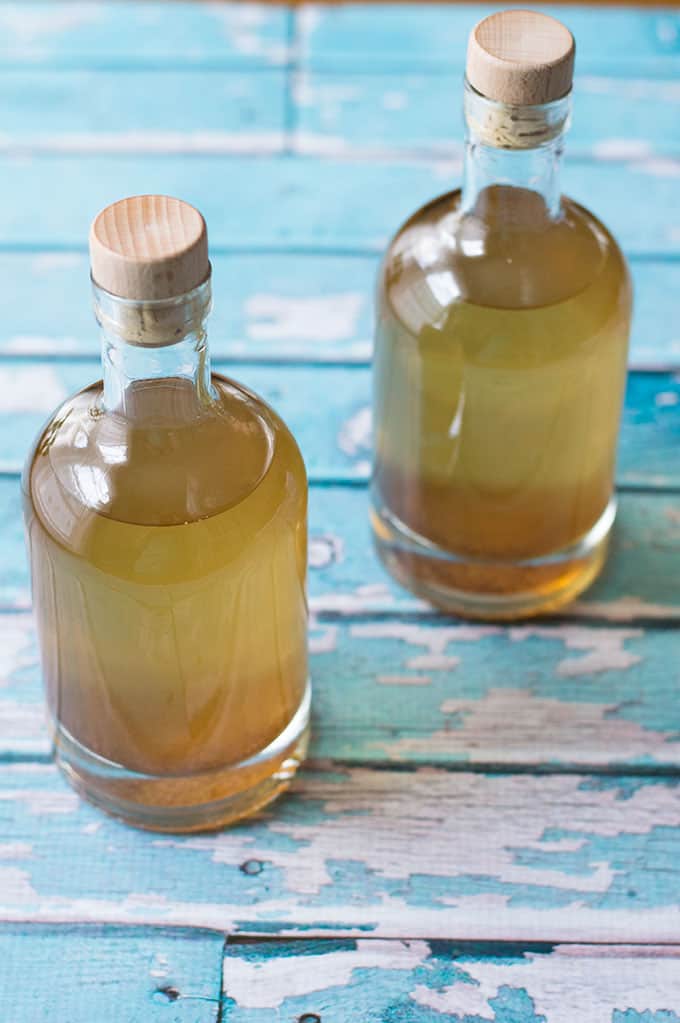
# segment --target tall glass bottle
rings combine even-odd
[[[34,602],[48,705],[57,760],[74,786],[97,804],[139,826],[172,831],[214,827],[251,812],[274,797],[289,781],[305,752],[309,709],[306,631],[306,471],[294,438],[276,413],[251,391],[211,371],[204,328],[212,297],[206,231],[202,215],[182,201],[159,196],[126,199],[104,210],[94,221],[90,239],[95,309],[102,330],[104,379],[65,401],[42,430],[28,459],[23,484]]]
[[[466,150],[463,189],[438,198],[414,214],[392,239],[379,274],[374,372],[375,457],[372,496],[372,522],[378,553],[397,580],[436,605],[471,618],[517,618],[555,609],[575,597],[595,578],[603,563],[615,512],[613,484],[617,436],[625,381],[631,302],[629,277],[621,251],[605,226],[582,206],[561,195],[559,177],[564,132],[569,121],[574,48],[572,36],[562,24],[538,12],[508,11],[487,17],[471,34],[465,88]]]

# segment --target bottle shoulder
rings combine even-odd
[[[447,309],[461,303],[497,309],[522,310],[565,303],[589,289],[619,289],[623,294],[631,287],[624,258],[615,238],[595,215],[574,201],[564,196],[557,217],[549,216],[540,196],[527,190],[506,186],[494,186],[482,192],[473,210],[462,211],[460,190],[448,193],[423,206],[398,230],[387,248],[378,279],[378,307],[388,307],[398,319],[409,319],[408,309],[417,310],[416,319],[434,324],[446,318]]]
[[[143,526],[183,525],[218,515],[238,514],[251,503],[263,522],[286,502],[301,500],[306,490],[305,466],[296,443],[283,421],[260,397],[234,381],[214,373],[211,395],[199,400],[192,384],[182,380],[145,381],[126,397],[126,412],[104,410],[101,381],[79,392],[60,406],[38,436],[23,473],[26,497],[49,528],[68,532],[68,523],[80,521],[82,509],[111,520]]]

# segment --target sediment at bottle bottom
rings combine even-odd
[[[593,583],[605,563],[615,508],[613,500],[593,528],[575,543],[546,557],[533,560],[485,560],[457,555],[421,541],[416,534],[401,531],[393,521],[374,508],[371,512],[374,540],[379,557],[392,576],[410,591],[442,610],[468,618],[503,621],[533,617],[554,611],[571,602]]]
[[[284,731],[265,749],[240,763],[185,775],[153,776],[130,771],[121,765],[103,759],[77,742],[63,727],[52,723],[56,761],[70,783],[80,795],[104,811],[136,827],[159,832],[192,832],[218,829],[254,813],[272,801],[289,786],[306,755],[309,738],[310,693],[309,688],[297,712]]]

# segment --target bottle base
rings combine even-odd
[[[616,502],[613,497],[600,518],[587,534],[574,544],[550,556],[517,562],[484,560],[459,556],[435,545],[411,530],[387,510],[373,505],[371,517],[375,547],[383,565],[398,582],[439,609],[466,618],[496,621],[524,619],[554,611],[571,602],[595,581],[604,564],[610,535],[616,512]]]
[[[131,771],[90,751],[79,743],[59,725],[55,725],[54,740],[56,762],[73,788],[95,806],[135,827],[158,832],[178,833],[217,830],[252,814],[266,806],[288,787],[305,757],[309,738],[310,692],[309,685],[302,703],[288,726],[266,749],[242,762],[219,769],[182,776],[154,776]]]

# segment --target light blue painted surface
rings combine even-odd
[[[69,0],[62,2],[21,0],[0,4],[0,62],[9,67],[32,65],[56,68],[149,66],[172,68],[213,64],[222,67],[265,67],[288,60],[290,15],[284,7],[252,4],[246,7],[238,3],[211,4],[187,2],[137,2],[122,5],[114,0]]]
[[[289,254],[284,251],[277,254],[212,254],[214,307],[209,322],[210,347],[215,356],[257,360],[363,363],[370,362],[373,329],[372,302],[378,255],[337,256],[314,254]],[[59,358],[75,354],[99,357],[100,341],[92,313],[88,261],[85,252],[12,252],[0,252],[0,276],[4,282],[3,315],[0,324],[0,354],[46,355]],[[680,366],[680,262],[636,259],[631,264],[635,293],[635,306],[630,363],[639,368]]]
[[[317,482],[311,493],[312,664],[316,687],[314,755],[325,762],[302,775],[293,796],[256,821],[217,838],[167,839],[132,833],[78,802],[48,765],[35,646],[28,614],[0,614],[0,759],[26,759],[0,768],[0,919],[124,921],[135,931],[44,931],[34,924],[0,932],[0,1017],[19,1021],[216,1020],[222,934],[148,931],[146,922],[268,932],[560,937],[585,941],[678,940],[678,782],[641,775],[678,771],[680,725],[677,696],[679,504],[680,381],[670,373],[632,375],[621,442],[620,481],[641,491],[624,494],[614,552],[603,579],[561,621],[522,631],[456,632],[389,581],[370,552],[366,522],[371,289],[377,255],[401,220],[420,203],[459,184],[459,78],[468,29],[489,7],[406,6],[305,9],[188,3],[51,3],[0,4],[0,175],[0,271],[3,305],[0,345],[0,463],[15,471],[33,431],[64,393],[95,377],[96,331],[91,317],[84,252],[89,221],[102,205],[132,191],[165,191],[193,200],[208,216],[215,268],[214,352],[244,362],[230,369],[280,408],[297,433]],[[676,11],[562,9],[578,38],[580,84],[564,188],[603,217],[632,257],[638,298],[631,360],[636,367],[677,367],[680,212],[677,153],[680,99],[680,18]],[[418,987],[444,998],[467,953],[440,943],[425,946],[408,968],[370,962],[359,944],[323,944],[335,966],[314,963],[312,1001],[258,975],[256,999],[231,998],[230,988],[246,962],[279,971],[282,945],[234,946],[227,955],[222,1019],[245,1023],[317,1013],[324,1023],[341,1021],[554,1023],[530,977],[498,986],[474,1014],[439,1010],[410,996]],[[16,478],[0,479],[0,600],[5,608],[28,606]],[[570,1017],[588,1020],[607,985],[594,959],[581,980],[557,957],[551,990],[560,990],[560,1012],[597,977],[592,994]],[[607,1022],[676,1023],[677,997],[630,1007],[616,995]],[[597,771],[589,778],[511,774],[538,767]],[[669,954],[659,949],[620,971],[640,977]],[[39,969],[43,984],[29,1004],[36,985],[12,986],[12,978]],[[333,973],[344,954],[364,956],[364,966]],[[484,947],[470,952],[488,970],[501,958]],[[294,945],[294,974],[316,949]],[[412,772],[430,762],[456,771]],[[509,970],[528,952],[505,953]],[[292,42],[304,77],[294,79]],[[442,143],[454,158],[431,159]],[[168,968],[170,996],[158,992]],[[668,991],[656,975],[649,991]],[[492,763],[510,774],[482,773]]]
[[[417,155],[460,153],[463,139],[462,108],[462,79],[459,68],[455,73],[398,72],[375,74],[358,67],[355,73],[329,73],[322,70],[300,73],[295,90],[301,140],[308,149],[314,146],[316,136],[321,136],[317,146],[335,139],[336,145],[358,150],[412,152]],[[680,154],[680,83],[675,79],[623,79],[586,73],[576,78],[574,92],[573,123],[567,138],[567,157],[631,158],[656,154]]]
[[[173,151],[248,149],[282,147],[286,80],[284,71],[259,71],[175,70],[146,71],[72,71],[56,73],[50,70],[4,71],[0,76],[0,147],[5,148],[34,146],[42,149],[92,151]]]
[[[417,69],[462,70],[469,31],[479,19],[504,6],[475,4],[446,6],[425,3],[385,5],[381,10],[379,23],[371,6],[353,3],[341,6],[303,10],[298,16],[298,31],[303,47],[303,61],[324,70],[413,70]],[[680,19],[674,10],[658,10],[591,8],[542,4],[540,9],[565,21],[577,38],[579,67],[605,69],[627,76],[634,72],[658,76],[666,71],[678,72],[680,52]]]
[[[680,974],[674,950],[659,950],[659,960],[641,959],[638,949],[581,949],[569,959],[569,949],[544,945],[470,945],[447,942],[385,942],[380,944],[349,940],[307,941],[227,945],[224,975],[225,1019],[231,1023],[270,1023],[274,1011],[280,1020],[299,1020],[303,1023],[345,1023],[349,1019],[369,1023],[474,1023],[545,1023],[563,1010],[576,1012],[584,1004],[601,1023],[679,1023],[680,1018],[673,1009],[657,1008],[672,1004],[670,998],[680,998]],[[309,981],[296,996],[283,997],[272,1011],[266,992],[274,984],[276,994],[285,993],[277,979],[296,963],[306,970]],[[634,974],[636,993],[613,993],[608,982],[613,970]],[[632,1002],[653,1007],[643,1010],[625,1007]]]
[[[12,1015],[2,1017],[9,1023],[97,1023],[216,1023],[219,1014],[223,936],[205,931],[83,927],[37,927],[29,929],[7,926],[0,928],[0,1007],[11,1007]]]
[[[564,610],[560,618],[606,620],[638,623],[680,619],[678,583],[680,576],[680,526],[677,495],[628,492],[620,495],[618,517],[609,560],[601,577],[581,599],[577,615]],[[398,612],[426,614],[430,613],[383,571],[370,545],[367,490],[364,486],[313,485],[310,492],[310,562],[309,587],[313,610],[327,618],[337,612],[341,616]],[[29,581],[23,541],[19,479],[11,477],[0,478],[0,600],[0,608],[17,609],[29,607]]]
[[[312,480],[367,480],[370,472],[370,424],[367,411],[370,404],[370,372],[366,367],[324,366],[231,365],[216,360],[214,370],[232,375],[262,396],[282,415],[298,439]],[[680,377],[667,373],[633,373],[629,377],[620,444],[618,480],[621,485],[680,486]],[[28,448],[48,415],[71,393],[91,383],[99,374],[99,364],[93,360],[24,360],[7,358],[0,362],[0,471],[18,472]],[[323,414],[318,414],[316,397],[310,407],[310,395],[323,396]]]
[[[460,168],[447,162],[315,158],[195,156],[189,159],[175,155],[63,156],[26,154],[1,156],[0,167],[5,199],[0,208],[0,247],[83,247],[92,217],[105,205],[123,195],[148,191],[180,195],[201,208],[211,228],[212,245],[221,249],[303,249],[327,253],[380,251],[401,222],[420,204],[460,183]],[[675,164],[659,166],[657,161],[615,164],[571,161],[564,173],[565,190],[575,199],[593,207],[630,254],[677,254],[680,248],[680,192]]]

